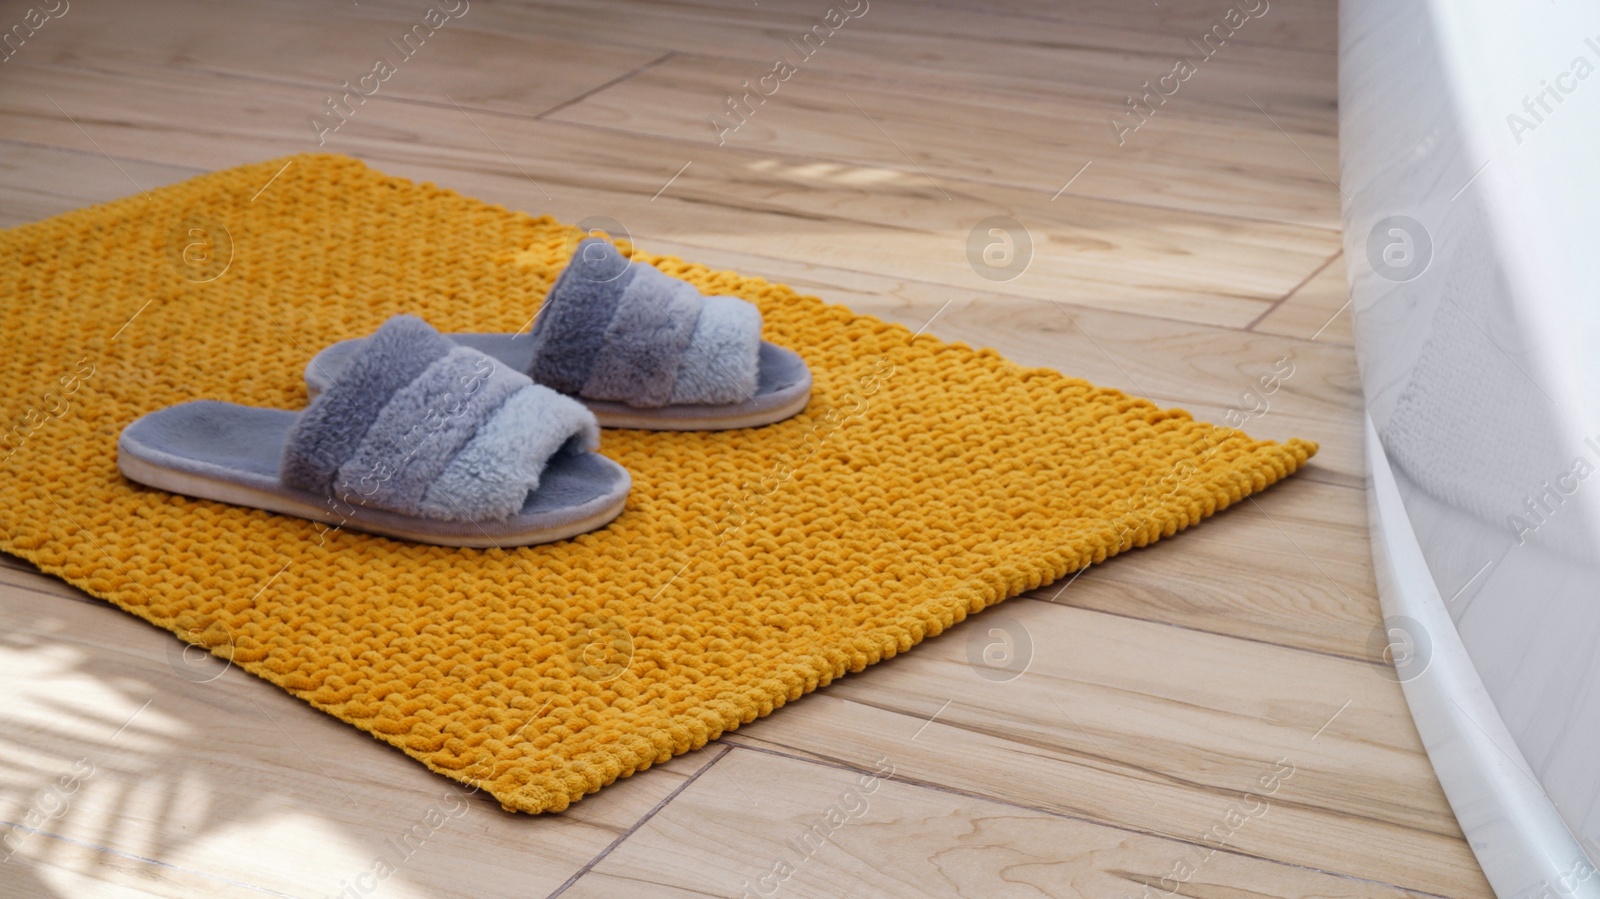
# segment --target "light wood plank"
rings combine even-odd
[[[92,8],[54,21],[13,61],[116,72],[128,64],[196,74],[220,72],[293,82],[312,87],[322,98],[300,116],[328,112],[321,99],[343,95],[346,82],[365,93],[375,89],[379,95],[532,116],[558,106],[650,63],[668,52],[661,46],[626,46],[604,41],[598,43],[570,34],[553,35],[541,27],[518,33],[476,26],[485,8],[481,3],[400,4],[339,11],[337,27],[327,27],[328,4],[293,0],[270,3],[168,0],[137,16],[108,15]],[[360,85],[380,59],[392,64],[394,72]],[[431,21],[443,23],[436,29],[428,25],[427,10],[441,11]]]
[[[1079,577],[1040,588],[1026,596],[1052,602],[1360,660],[1374,659],[1373,641],[1381,617],[1371,565],[1364,492],[1295,480],[1273,488],[1268,496],[1224,512],[1204,526],[1089,569]]]
[[[124,158],[112,164],[92,148],[82,153],[0,139],[0,227],[10,227],[45,218],[78,208],[108,201],[191,178],[206,170],[185,166],[151,163]]]
[[[1117,23],[1096,21],[1094,8],[1075,3],[1067,19],[998,13],[995,9],[946,4],[866,3],[866,12],[837,29],[805,64],[799,79],[822,73],[924,86],[991,90],[1061,102],[1087,104],[1104,111],[1108,136],[1110,114],[1124,109],[1125,98],[1172,71],[1178,57],[1196,60],[1198,70],[1159,115],[1192,116],[1254,127],[1272,128],[1262,109],[1293,133],[1336,134],[1334,33],[1318,35],[1319,50],[1285,46],[1265,36],[1284,19],[1255,19],[1207,60],[1194,44],[1215,21],[1201,24],[1197,15],[1176,31],[1136,14]],[[830,3],[809,6],[750,4],[742,0],[675,0],[646,5],[620,0],[598,0],[580,5],[553,2],[483,5],[461,21],[469,27],[509,33],[568,33],[579,38],[744,60],[750,70],[740,78],[757,78],[821,23]],[[404,9],[403,0],[391,0],[380,8]],[[1228,6],[1199,14],[1220,16]]]
[[[1341,254],[1270,311],[1251,328],[1255,331],[1316,340],[1323,343],[1353,346],[1353,319],[1348,305],[1350,300],[1345,259]]]
[[[888,754],[903,777],[1181,840],[1207,830],[1217,812],[1281,759],[1296,768],[1263,828],[1236,833],[1232,846],[1247,854],[1446,896],[1489,895],[1418,740],[1397,683],[1376,665],[1038,602],[1014,602],[981,614],[908,654],[874,668],[870,677],[849,677],[784,711],[723,739],[861,766]],[[1008,682],[989,679],[1008,670],[981,666],[985,646],[1029,661],[1025,673]],[[1026,636],[1032,655],[1020,653]]]
[[[49,863],[41,863],[19,854],[8,860],[0,884],[5,896],[32,899],[121,899],[126,896],[144,899],[182,895],[202,895],[235,899],[259,899],[272,894],[175,867],[165,868],[158,873],[145,871],[143,877],[155,881],[149,888],[134,885],[140,880],[139,869],[150,867],[141,861],[107,853],[71,842],[55,840]],[[78,873],[100,869],[92,874]]]
[[[973,180],[1044,192],[1131,202],[1206,213],[1337,229],[1339,220],[1338,196],[1328,178],[1337,178],[1337,153],[1333,136],[1302,135],[1293,143],[1261,117],[1249,127],[1205,121],[1172,121],[1167,109],[1119,146],[1104,103],[1070,102],[921,84],[880,85],[828,70],[807,72],[775,85],[770,100],[753,94],[746,105],[742,83],[753,76],[748,61],[680,55],[559,111],[554,118],[699,143],[839,162],[806,167],[819,184],[864,168],[907,169],[941,179]],[[728,111],[728,96],[740,99],[738,114]],[[712,116],[722,123],[720,132],[710,126]]]
[[[1334,232],[1245,221],[1067,196],[1052,204],[1045,193],[982,185],[981,195],[933,185],[899,171],[875,185],[827,191],[804,189],[773,175],[755,154],[684,150],[683,164],[665,154],[658,140],[558,123],[477,113],[478,132],[458,110],[377,98],[367,101],[328,147],[370,159],[388,171],[448,185],[488,200],[577,222],[595,214],[612,216],[632,232],[930,280],[955,286],[987,286],[968,257],[968,233],[989,216],[1010,215],[1030,230],[1037,250],[1027,271],[1007,286],[1014,293],[1046,299],[1073,297],[1085,305],[1169,314],[1216,324],[1243,326],[1337,250]],[[232,79],[191,80],[140,70],[121,76],[131,95],[122,101],[108,99],[94,76],[78,71],[15,64],[0,88],[0,114],[14,138],[78,148],[89,143],[79,125],[110,153],[172,164],[230,165],[314,148],[302,121],[321,99],[303,88]],[[220,126],[246,97],[254,114],[229,126]],[[159,123],[186,121],[179,144]],[[520,161],[502,154],[495,144],[529,154]],[[79,124],[67,120],[45,95],[46,90]]]
[[[1198,832],[1188,841],[1165,839],[902,782],[895,774],[895,755],[886,753],[881,766],[852,771],[739,748],[726,756],[563,894],[564,899],[777,895],[787,897],[1150,897],[1178,889],[1186,896],[1391,897],[1414,895],[1397,889],[1258,859],[1203,843]],[[1273,827],[1273,795],[1258,801],[1220,800],[1212,811],[1219,836],[1235,829]]]
[[[57,811],[48,787],[82,760],[93,770],[66,799],[66,808],[14,848],[43,884],[99,883],[98,890],[142,890],[156,895],[186,896],[203,883],[208,894],[231,883],[229,895],[333,895],[385,858],[398,870],[382,880],[386,896],[486,895],[512,878],[529,894],[548,894],[608,846],[712,757],[707,753],[684,757],[623,782],[561,814],[532,817],[505,812],[486,795],[467,796],[403,755],[234,667],[186,647],[181,640],[98,601],[83,602],[0,585],[0,689],[8,698],[0,712],[0,837],[35,810]],[[413,831],[409,856],[385,842]],[[85,895],[60,886],[61,895]]]
[[[1196,60],[1197,70],[1156,116],[1185,119],[1190,126],[1217,123],[1276,132],[1273,120],[1295,134],[1335,135],[1334,56],[1246,40],[1247,28],[1206,58],[1189,39],[1198,37],[1075,20],[1067,23],[1031,16],[997,16],[992,11],[895,4],[868,5],[867,12],[827,37],[806,65],[809,77],[824,73],[912,86],[994,91],[1010,102],[1065,104],[1089,110],[1109,140],[1111,115],[1171,71],[1177,58]],[[769,71],[775,58],[821,23],[824,7],[811,10],[746,5],[736,1],[639,4],[623,0],[599,0],[579,6],[558,3],[469,4],[397,66],[410,75],[383,82],[382,93],[434,101],[431,91],[443,90],[465,106],[535,116],[675,51],[741,62],[744,72],[720,93]],[[66,16],[32,41],[26,61],[91,68],[130,64],[233,74],[315,85],[328,92],[367,73],[377,57],[399,60],[392,43],[422,23],[422,9],[401,0],[371,0],[340,12],[341,29],[305,29],[308,19],[329,14],[318,0],[282,0],[273,4],[169,0],[132,23],[104,15]]]
[[[1242,34],[1237,40],[1267,43],[1326,53],[1337,50],[1336,4],[1313,0],[1250,0],[1230,4],[1154,3],[1148,8],[1140,4],[1097,2],[1066,5],[1045,0],[1001,0],[994,8],[1010,15],[1031,17],[1063,24],[1079,21],[1102,23],[1188,37],[1203,33],[1214,26],[1231,7],[1249,10],[1270,7],[1261,22],[1266,27]],[[951,0],[934,0],[940,7],[949,4]]]

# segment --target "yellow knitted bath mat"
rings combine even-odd
[[[301,371],[311,353],[336,340],[368,334],[393,313],[416,312],[444,331],[513,331],[527,324],[577,239],[575,229],[379,173],[342,156],[300,156],[210,174],[182,184],[0,233],[0,391],[5,419],[0,477],[0,547],[222,657],[460,781],[479,784],[511,810],[554,811],[628,774],[692,749],[842,676],[904,651],[985,607],[1187,526],[1296,471],[1317,448],[1308,442],[1266,443],[1052,371],[1019,367],[991,351],[942,342],[766,282],[663,257],[636,255],[710,293],[730,293],[760,305],[767,339],[800,352],[816,376],[812,404],[796,418],[762,429],[697,433],[606,431],[600,449],[634,475],[627,510],[609,527],[562,543],[507,551],[425,547],[135,486],[118,475],[116,435],[140,414],[197,397],[292,409],[306,404]]]

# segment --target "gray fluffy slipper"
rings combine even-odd
[[[259,508],[402,539],[449,546],[484,547],[536,544],[567,538],[605,525],[622,512],[632,479],[622,467],[595,452],[600,440],[597,421],[583,405],[472,349],[452,343],[418,318],[398,315],[365,341],[337,378],[302,413],[203,400],[180,404],[144,415],[124,429],[118,441],[118,467],[132,481],[184,495]]]
[[[801,411],[809,400],[812,374],[796,353],[761,340],[761,315],[753,305],[733,297],[702,295],[691,285],[642,263],[629,263],[606,239],[584,239],[557,281],[529,332],[518,334],[450,334],[448,339],[479,351],[561,393],[573,396],[589,407],[602,427],[666,430],[707,430],[753,427],[783,420]],[[365,342],[358,339],[332,344],[310,361],[304,375],[313,396],[335,383]]]

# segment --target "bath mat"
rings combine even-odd
[[[768,340],[801,353],[815,374],[813,402],[797,417],[765,428],[717,432],[605,431],[600,449],[634,475],[627,510],[607,528],[558,544],[511,550],[428,547],[138,487],[116,471],[116,435],[143,412],[198,397],[282,408],[304,407],[303,365],[323,345],[369,333],[393,313],[414,312],[445,331],[524,329],[580,235],[573,228],[377,172],[348,157],[309,155],[248,165],[0,233],[0,395],[7,429],[0,439],[0,547],[216,654],[518,811],[557,810],[617,779],[690,750],[844,675],[905,651],[983,608],[1185,527],[1296,471],[1317,448],[1308,442],[1266,443],[1049,370],[1021,368],[993,352],[940,341],[766,282],[663,257],[635,255],[712,293],[733,294],[760,305]]]

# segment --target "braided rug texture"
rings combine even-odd
[[[307,404],[301,373],[310,354],[338,339],[367,335],[393,313],[417,313],[445,332],[524,329],[581,235],[576,229],[377,172],[348,157],[309,155],[244,166],[0,233],[0,413],[0,547],[269,681],[455,779],[482,787],[510,810],[555,811],[617,779],[692,749],[840,677],[905,651],[983,608],[1189,526],[1296,471],[1317,448],[1306,441],[1264,442],[1050,370],[1021,368],[991,351],[943,342],[764,281],[639,252],[634,255],[709,292],[737,295],[761,307],[766,339],[800,352],[816,377],[810,408],[778,426],[721,432],[605,431],[600,449],[634,475],[628,508],[611,526],[564,542],[532,548],[476,550],[417,545],[140,487],[118,474],[115,446],[120,429],[143,413],[196,397],[297,409]]]

